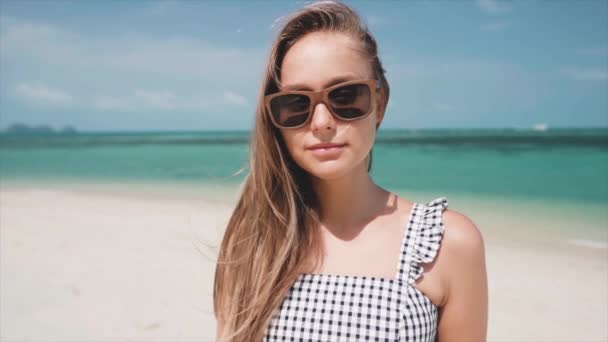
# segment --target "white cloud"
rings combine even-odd
[[[126,111],[133,110],[134,106],[127,101],[113,96],[102,95],[94,98],[92,102],[93,107],[100,110],[105,111]]]
[[[248,102],[244,96],[235,93],[230,91],[225,91],[224,94],[224,98],[228,103],[240,106],[247,105]]]
[[[57,105],[66,105],[71,104],[74,100],[73,96],[66,92],[60,89],[49,87],[39,83],[35,84],[21,83],[17,85],[16,90],[17,94],[24,98],[29,102]]]
[[[15,96],[15,100],[28,103],[68,105],[75,109],[128,112],[138,112],[197,111],[229,105],[244,106],[250,105],[242,93],[254,90],[263,69],[264,49],[233,47],[214,44],[200,39],[184,36],[171,38],[129,33],[113,36],[91,36],[48,24],[0,16],[0,45],[2,67],[12,71],[9,76],[2,74],[2,79],[13,91],[0,96]],[[60,78],[63,89],[57,89],[44,85]],[[39,84],[25,83],[21,80],[35,77]],[[11,79],[11,75],[19,75],[19,79]],[[162,1],[158,6],[164,6]]]
[[[80,64],[80,61],[76,61],[74,57],[84,54],[77,49],[77,47],[73,42],[77,39],[77,35],[53,26],[47,25],[42,25],[31,21],[19,20],[10,17],[0,16],[0,50],[5,57],[14,57],[20,60],[31,58],[37,59],[41,61],[45,64],[53,64],[58,61],[62,61],[66,64]]]
[[[51,25],[14,19],[2,16],[0,20],[0,49],[3,54],[16,60],[29,60],[38,65],[58,65],[84,68],[86,72],[113,72],[122,75],[157,75],[187,78],[197,78],[210,82],[234,79],[255,81],[263,67],[264,52],[262,48],[245,48],[217,45],[210,42],[187,36],[168,38],[162,38],[136,33],[126,33],[119,36],[98,38],[92,38]]]
[[[176,97],[174,93],[166,90],[160,91],[152,91],[137,89],[135,92],[135,99],[139,100],[140,104],[144,107],[148,108],[164,110],[173,110],[177,107],[175,103]]]
[[[597,81],[604,81],[608,80],[608,68],[574,68],[566,68],[562,69],[562,73],[563,73],[572,79],[576,80]]]
[[[478,7],[483,11],[490,14],[498,14],[507,12],[511,10],[511,6],[505,2],[501,2],[497,0],[477,0],[476,2]]]
[[[158,90],[136,89],[126,95],[102,95],[93,97],[91,101],[90,105],[99,110],[106,111],[119,111],[126,112],[149,111],[157,111],[161,112],[172,111],[193,111],[228,105],[247,106],[249,104],[245,97],[229,90],[222,93],[202,93],[187,95],[178,95],[172,91],[166,90]]]
[[[391,83],[391,96],[400,101],[399,109],[414,119],[423,113],[442,121],[447,125],[464,125],[465,120],[486,120],[489,116],[484,116],[480,113],[494,113],[500,108],[509,108],[514,111],[525,111],[538,106],[539,101],[548,101],[553,92],[552,88],[547,86],[548,79],[555,74],[545,71],[541,71],[504,59],[489,60],[470,58],[461,59],[442,56],[406,56],[391,64],[387,64],[386,69],[390,71],[389,76]]]
[[[480,25],[480,29],[484,31],[499,31],[504,29],[509,26],[508,25],[506,22],[491,22],[493,23],[488,23]]]
[[[92,105],[97,109],[107,111],[168,111],[172,111],[180,109],[191,109],[190,102],[179,98],[174,92],[167,90],[157,90],[135,89],[128,95],[124,96],[106,95],[96,96],[92,101]]]
[[[67,32],[55,27],[48,25],[42,25],[31,21],[23,20],[18,20],[14,18],[5,16],[0,16],[0,22],[2,25],[2,44],[10,45],[11,44],[20,43],[23,45],[42,39],[57,39],[72,38]]]

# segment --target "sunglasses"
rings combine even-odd
[[[265,107],[273,124],[277,127],[290,129],[302,127],[308,123],[318,101],[324,103],[334,117],[342,120],[351,121],[363,118],[372,112],[373,102],[375,104],[376,92],[381,86],[380,82],[374,78],[369,80],[356,80],[344,82],[319,91],[284,91],[265,96]]]

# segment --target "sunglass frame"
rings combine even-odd
[[[311,118],[315,106],[320,102],[322,102],[336,119],[346,121],[353,121],[361,119],[369,115],[373,110],[377,94],[377,90],[381,88],[381,84],[379,80],[375,79],[366,79],[362,80],[356,80],[348,81],[317,91],[296,90],[284,91],[271,94],[265,96],[264,102],[266,113],[275,127],[286,129],[296,129],[301,127],[307,125]],[[328,96],[330,92],[338,88],[353,84],[364,84],[368,86],[370,93],[370,105],[366,114],[355,118],[343,118],[335,112],[330,104]],[[271,111],[271,102],[274,98],[285,95],[307,95],[310,101],[310,105],[307,118],[302,124],[295,126],[284,126],[277,123]]]

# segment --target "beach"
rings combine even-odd
[[[267,222],[310,222],[280,211],[294,208],[293,198],[306,199],[322,219],[329,263],[322,265],[299,253],[304,265],[293,269],[345,281],[325,284],[297,280],[303,293],[357,298],[359,303],[315,297],[309,302],[326,305],[320,310],[284,305],[277,329],[312,335],[311,339],[392,334],[390,327],[399,320],[399,334],[413,342],[437,327],[443,342],[461,342],[452,331],[474,328],[447,326],[476,311],[462,288],[475,289],[473,276],[457,274],[468,283],[454,287],[453,270],[479,266],[465,265],[474,253],[443,243],[449,273],[437,272],[424,291],[407,288],[413,271],[435,266],[409,267],[435,252],[439,217],[422,205],[437,203],[470,219],[482,234],[488,283],[487,342],[608,342],[608,0],[560,1],[465,0],[461,1],[211,1],[120,1],[0,0],[0,342],[215,342],[214,283],[219,248],[243,188],[251,191],[238,209],[253,210],[235,242],[237,250],[252,241],[259,244],[250,255],[233,254],[258,268],[259,281],[241,284],[268,284],[266,263],[253,259],[264,254],[291,265],[275,235],[304,236],[301,232],[282,232]],[[403,229],[402,241],[411,241],[394,262],[394,278],[383,264],[396,249],[398,229]],[[370,183],[406,201],[376,202]],[[370,300],[402,309],[384,320]],[[437,304],[467,302],[451,319]],[[431,217],[430,234],[418,234],[417,224]],[[449,227],[456,244],[467,245],[459,228]],[[408,213],[397,206],[410,201],[423,206]],[[274,295],[292,295],[298,306],[310,299],[275,290]],[[402,227],[390,227],[393,216],[403,218]],[[243,291],[231,291],[232,299],[243,302]],[[296,188],[300,194],[281,194]]]
[[[218,245],[236,199],[238,187],[185,187],[119,183],[99,183],[80,184],[3,182],[0,186],[0,341],[213,341],[215,334],[213,302],[214,251],[205,245]],[[531,203],[451,195],[449,208],[470,216],[484,235],[489,287],[489,312],[488,341],[607,341],[608,337],[608,257],[605,214],[578,216],[555,205],[555,210],[544,211],[534,207]],[[414,194],[414,200],[429,201],[436,197],[430,194]],[[604,225],[589,234],[587,225]]]

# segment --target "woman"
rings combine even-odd
[[[250,173],[227,227],[220,249],[214,287],[214,309],[218,324],[217,339],[225,341],[398,341],[483,341],[487,336],[487,286],[483,239],[475,224],[464,215],[447,209],[447,198],[441,197],[424,204],[409,201],[376,185],[370,177],[373,144],[377,130],[382,122],[389,97],[389,88],[377,51],[376,42],[354,10],[340,2],[322,1],[308,5],[288,17],[272,48],[260,94],[250,146]]]

